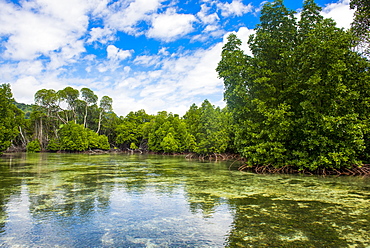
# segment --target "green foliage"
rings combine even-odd
[[[165,152],[169,153],[180,152],[184,151],[185,144],[184,143],[184,139],[181,138],[186,135],[186,129],[182,129],[181,123],[184,121],[180,119],[178,115],[174,115],[171,113],[168,114],[165,110],[161,112],[159,112],[145,128],[145,135],[148,140],[148,146],[149,150],[157,152]]]
[[[183,118],[181,118],[177,115],[169,114],[165,111],[160,112],[153,118],[151,122],[144,125],[144,135],[148,140],[148,146],[149,150],[157,152],[175,153],[178,152],[195,152],[198,146],[195,135],[197,135],[199,126],[199,122],[197,119],[197,115],[192,115],[192,111],[195,110],[196,113],[198,108],[194,104]]]
[[[0,87],[0,156],[2,152],[9,148],[11,144],[13,139],[17,136],[19,132],[19,128],[22,124],[24,117],[23,112],[16,107],[13,103],[14,101],[9,84],[2,84]]]
[[[88,150],[89,146],[88,133],[83,126],[78,124],[74,124],[73,122],[70,122],[66,124],[59,130],[60,142],[60,149],[64,151],[84,151]]]
[[[77,115],[76,110],[78,103],[79,92],[78,90],[71,87],[67,87],[62,90],[59,90],[57,93],[58,98],[60,101],[64,101],[66,102],[68,107],[68,111],[64,111],[66,121],[67,120],[73,120],[76,124],[77,119]]]
[[[30,119],[30,116],[33,110],[33,105],[26,104],[22,103],[19,103],[15,101],[13,103],[18,109],[22,110],[25,114],[25,119]]]
[[[256,32],[248,42],[254,57],[243,55],[240,48],[241,42],[234,34],[230,35],[222,51],[222,57],[217,70],[225,85],[225,99],[232,115],[235,131],[235,146],[241,155],[247,158],[250,164],[259,165],[273,165],[277,167],[287,165],[295,165],[302,169],[333,168],[341,168],[359,163],[366,146],[368,133],[369,67],[368,62],[352,50],[352,37],[350,33],[335,27],[335,23],[330,19],[324,19],[320,14],[320,8],[311,0],[305,0],[301,21],[297,23],[292,12],[286,9],[281,1],[275,1],[264,5]]]
[[[351,29],[357,39],[355,44],[361,47],[362,47],[363,52],[368,56],[370,55],[370,45],[369,47],[370,41],[370,4],[369,0],[351,0],[350,5],[351,9],[355,9],[354,19],[351,26],[352,26]]]
[[[41,150],[41,145],[38,139],[36,139],[32,141],[27,144],[26,148],[27,152],[33,153],[34,152],[40,152]]]
[[[108,140],[108,138],[104,135],[99,135],[91,130],[83,127],[83,125],[77,124],[73,122],[69,122],[61,127],[62,128],[58,131],[59,139],[54,139],[49,142],[47,149],[53,151],[59,150],[66,151],[85,151],[89,149],[98,149],[109,150],[110,146]]]
[[[167,153],[179,152],[179,141],[175,139],[172,133],[175,130],[171,129],[170,129],[166,136],[165,136],[160,144],[163,151]]]
[[[227,146],[229,142],[229,134],[226,129],[226,125],[224,116],[220,109],[221,108],[216,108],[207,100],[205,100],[200,108],[199,125],[198,133],[196,135],[197,147],[196,145],[195,152],[201,154],[222,153],[226,151]]]
[[[228,122],[230,117],[227,111],[222,111],[221,109],[214,106],[207,100],[205,100],[199,109],[194,103],[184,116],[184,121],[188,128],[188,133],[185,139],[188,146],[188,151],[197,152],[195,153],[201,154],[222,153],[226,151],[230,144],[230,126]]]
[[[130,145],[130,149],[135,150],[139,148],[135,143],[131,143]]]
[[[118,125],[119,118],[112,112],[112,99],[107,96],[102,97],[99,108],[97,105],[98,98],[93,91],[87,88],[81,89],[81,99],[79,99],[80,93],[78,90],[71,87],[67,87],[62,90],[57,91],[50,89],[42,89],[35,93],[35,106],[31,116],[31,118],[35,132],[34,138],[36,137],[40,140],[42,147],[46,147],[50,140],[54,139],[59,140],[58,133],[58,127],[62,124],[66,124],[72,120],[75,124],[81,124],[86,128],[97,131],[97,133],[104,134],[107,136],[110,142],[114,143],[116,138],[115,133],[116,126]],[[68,147],[78,150],[85,149],[84,144],[80,147]],[[67,108],[63,110],[62,106],[67,106]],[[64,100],[65,104],[61,104]],[[52,147],[52,149],[56,149],[56,147]]]
[[[46,150],[56,152],[56,151],[60,151],[61,149],[60,143],[58,139],[54,139],[50,140],[46,148]]]
[[[86,133],[87,131],[88,143],[89,143],[88,146],[89,149],[96,149],[109,150],[110,148],[109,142],[108,141],[108,137],[104,135],[99,135],[91,130],[89,129],[85,129]]]
[[[115,132],[117,133],[115,143],[124,148],[136,149],[140,148],[142,149],[141,145],[143,144],[144,136],[144,129],[145,123],[148,123],[153,117],[147,114],[146,114],[144,110],[140,110],[136,112],[131,112],[123,119],[121,123],[116,126]],[[133,146],[134,148],[130,148]]]

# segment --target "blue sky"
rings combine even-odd
[[[183,115],[192,103],[200,104],[205,99],[209,99],[214,105],[223,106],[223,84],[215,71],[225,39],[230,32],[236,33],[243,42],[243,49],[248,53],[247,40],[258,22],[260,8],[265,1],[249,0],[67,0],[60,1],[49,0],[0,0],[0,83],[10,83],[16,101],[30,104],[34,102],[34,94],[41,89],[52,89],[59,90],[69,86],[78,89],[85,87],[92,89],[100,98],[105,95],[112,97],[114,111],[119,115],[125,116],[128,112],[144,109],[151,114],[164,110]],[[339,27],[348,28],[352,20],[353,12],[349,8],[349,0],[319,0],[315,2],[323,8],[323,15],[334,19]],[[303,0],[285,0],[285,5],[299,13]]]

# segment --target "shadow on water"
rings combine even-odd
[[[365,178],[328,178],[293,175],[259,175],[228,170],[229,162],[206,162],[190,161],[180,157],[110,154],[98,155],[76,154],[10,154],[0,159],[0,245],[7,247],[15,246],[40,247],[58,246],[71,247],[263,247],[368,247],[370,243],[370,218],[369,214],[370,198],[370,180]]]

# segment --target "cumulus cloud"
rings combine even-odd
[[[131,50],[124,50],[120,49],[113,45],[109,45],[107,48],[107,58],[114,61],[120,61],[125,59],[131,56],[131,55],[133,51]]]
[[[217,3],[218,8],[221,10],[221,15],[225,17],[234,16],[241,16],[247,13],[252,11],[253,8],[251,4],[245,5],[243,4],[242,0],[234,0],[230,3],[220,3],[222,2]]]
[[[134,64],[141,65],[146,67],[155,66],[159,65],[161,61],[161,56],[155,55],[140,55],[142,56],[137,56],[134,61]]]
[[[197,17],[202,21],[202,23],[206,24],[210,24],[214,25],[216,23],[220,20],[219,15],[218,17],[217,13],[213,13],[209,14],[211,8],[205,4],[202,4],[201,6],[201,10],[197,13]]]
[[[15,60],[32,60],[42,55],[49,56],[53,53],[58,52],[65,51],[69,54],[65,57],[70,57],[70,52],[74,50],[73,56],[77,56],[82,52],[80,44],[76,42],[85,34],[88,23],[88,11],[95,6],[93,1],[84,0],[80,1],[73,0],[61,1],[53,1],[39,0],[37,1],[22,1],[20,6],[1,1],[0,16],[0,21],[2,24],[0,28],[0,34],[8,37],[7,41],[3,44],[5,48],[4,57]],[[76,44],[77,48],[73,48]]]
[[[350,1],[348,0],[339,0],[338,2],[334,3],[327,4],[322,8],[321,15],[325,18],[329,18],[333,19],[336,23],[338,27],[346,29],[349,29],[353,20],[354,16],[354,10],[350,9],[350,5],[349,7]],[[301,17],[301,10],[299,10],[295,15],[295,16],[299,21]]]
[[[140,0],[128,1],[120,0],[109,6],[108,12],[105,18],[106,25],[117,30],[126,32],[130,34],[135,35],[141,34],[137,29],[136,25],[141,21],[150,19],[150,16],[157,11],[161,4],[165,0]]]
[[[253,29],[249,29],[245,27],[241,27],[236,33],[234,32],[237,36],[242,42],[241,48],[244,52],[246,54],[252,56],[252,53],[249,47],[247,42],[248,42],[250,35],[255,34],[255,30]],[[225,39],[224,40],[225,42]]]
[[[15,81],[12,85],[12,92],[15,99],[18,102],[29,104],[34,103],[34,95],[38,90],[43,89],[50,89],[59,90],[64,87],[65,83],[55,77],[55,75],[48,74],[43,77],[27,76],[21,77]]]
[[[332,18],[337,24],[337,26],[345,29],[349,29],[354,17],[354,10],[350,9],[349,5],[351,1],[347,0],[341,0],[336,3],[327,4],[323,9],[322,11],[322,15],[326,18]]]
[[[181,37],[193,31],[193,24],[196,20],[195,16],[191,14],[180,14],[176,13],[175,9],[169,8],[165,13],[161,14],[154,15],[152,18],[152,25],[147,34],[148,37],[153,38],[159,39],[166,42],[170,42],[179,37]]]
[[[150,113],[155,113],[161,110],[166,110],[183,115],[192,103],[200,104],[206,97],[214,102],[218,102],[222,101],[222,97],[223,85],[222,80],[218,79],[215,69],[220,58],[223,43],[218,43],[206,49],[199,49],[193,52],[174,53],[164,57],[159,57],[156,55],[141,57],[136,63],[151,63],[148,61],[156,61],[156,68],[148,71],[137,71],[131,75],[122,79],[120,83],[116,86],[115,92],[120,92],[124,89],[128,90],[132,99],[137,99],[136,103],[140,106],[146,102],[146,111]],[[130,105],[135,107],[135,104]]]
[[[96,41],[101,43],[104,44],[105,44],[116,39],[115,35],[115,31],[109,28],[103,27],[104,28],[99,27],[95,27],[91,29],[90,33],[90,37],[87,41],[87,43],[91,43]]]
[[[96,68],[100,73],[111,72],[113,72],[119,68],[124,66],[125,65],[121,64],[122,61],[127,59],[132,56],[133,52],[133,50],[124,50],[120,49],[114,45],[108,45],[106,49],[107,55],[107,60],[104,60],[97,65]],[[91,66],[90,66],[86,68],[86,69],[91,72]]]

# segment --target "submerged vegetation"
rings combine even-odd
[[[94,149],[107,150],[112,148],[135,151],[151,151],[161,153],[184,153],[218,157],[221,153],[239,154],[246,163],[242,168],[253,168],[257,171],[284,172],[307,171],[335,172],[342,171],[357,174],[370,174],[370,169],[363,165],[370,163],[370,90],[370,63],[365,52],[361,54],[356,49],[359,45],[364,46],[368,34],[361,29],[368,22],[361,1],[353,1],[351,7],[357,10],[357,16],[351,30],[347,31],[336,27],[335,21],[321,16],[319,7],[311,0],[306,0],[301,14],[301,20],[297,21],[293,12],[285,7],[282,0],[265,4],[261,12],[260,22],[254,35],[247,41],[253,55],[246,55],[240,48],[242,42],[232,33],[223,49],[217,71],[225,86],[224,97],[228,106],[222,109],[214,106],[206,99],[200,106],[193,104],[183,117],[164,111],[151,115],[142,110],[119,117],[113,112],[111,98],[105,95],[100,100],[90,88],[75,89],[69,86],[62,90],[42,89],[35,93],[35,104],[29,105],[15,103],[8,84],[1,85],[0,103],[0,151],[5,151],[11,146],[26,149],[30,152],[45,151],[56,151],[80,152]],[[26,118],[20,108],[28,113]]]

